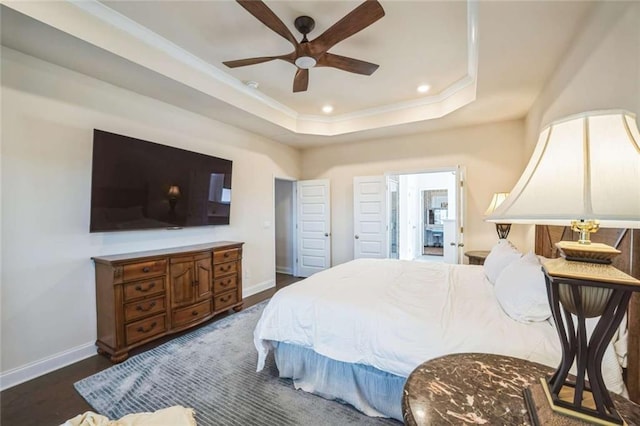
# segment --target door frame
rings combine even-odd
[[[456,212],[455,221],[457,225],[457,231],[456,240],[458,244],[457,250],[458,254],[457,262],[462,263],[464,257],[460,255],[460,253],[464,244],[464,232],[460,232],[460,228],[464,228],[464,220],[465,216],[463,210],[465,206],[464,198],[465,194],[464,187],[458,187],[458,181],[462,181],[464,186],[465,185],[464,181],[466,180],[466,170],[465,166],[458,164],[459,165],[444,167],[438,167],[422,169],[411,169],[399,171],[393,171],[385,172],[384,175],[388,180],[389,176],[411,175],[447,172],[452,172],[456,177]],[[419,253],[423,253],[421,249]]]

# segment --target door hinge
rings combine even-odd
[[[464,228],[462,227],[460,227],[460,233],[463,233],[464,232]]]
[[[464,185],[464,181],[461,180],[460,183],[460,187],[463,187]]]

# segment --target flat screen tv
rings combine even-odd
[[[93,140],[90,232],[99,232],[164,228],[172,229],[184,227],[229,224],[230,216],[232,169],[232,161],[95,129]]]

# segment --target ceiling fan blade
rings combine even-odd
[[[230,68],[234,68],[239,67],[256,64],[267,62],[272,60],[279,59],[279,57],[261,57],[242,59],[238,60],[224,61],[223,64]]]
[[[293,53],[283,55],[275,56],[267,56],[263,57],[249,58],[237,60],[226,61],[222,63],[230,68],[233,68],[262,63],[278,59],[284,60],[290,63],[294,64],[295,58],[295,52],[291,52]]]
[[[309,69],[301,69],[299,68],[296,73],[294,80],[293,87],[293,92],[301,92],[306,91],[308,87],[309,75]]]
[[[316,66],[333,67],[345,71],[365,75],[371,75],[378,69],[379,65],[356,59],[328,53],[326,53],[319,58]]]
[[[260,0],[236,0],[237,2],[257,19],[269,28],[280,35],[291,43],[295,47],[297,47],[298,42],[288,28],[267,5]]]
[[[311,42],[312,50],[317,53],[325,52],[333,46],[343,40],[364,29],[385,15],[384,10],[377,0],[367,0],[360,5],[328,29],[322,34]]]

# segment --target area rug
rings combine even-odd
[[[241,312],[222,319],[182,336],[75,383],[75,388],[97,412],[114,419],[136,412],[148,412],[175,405],[195,408],[197,425],[368,425],[399,424],[393,420],[367,417],[350,406],[295,390],[291,380],[279,378],[273,357],[269,357],[264,371],[256,372],[257,353],[253,344],[253,331],[266,301]]]

